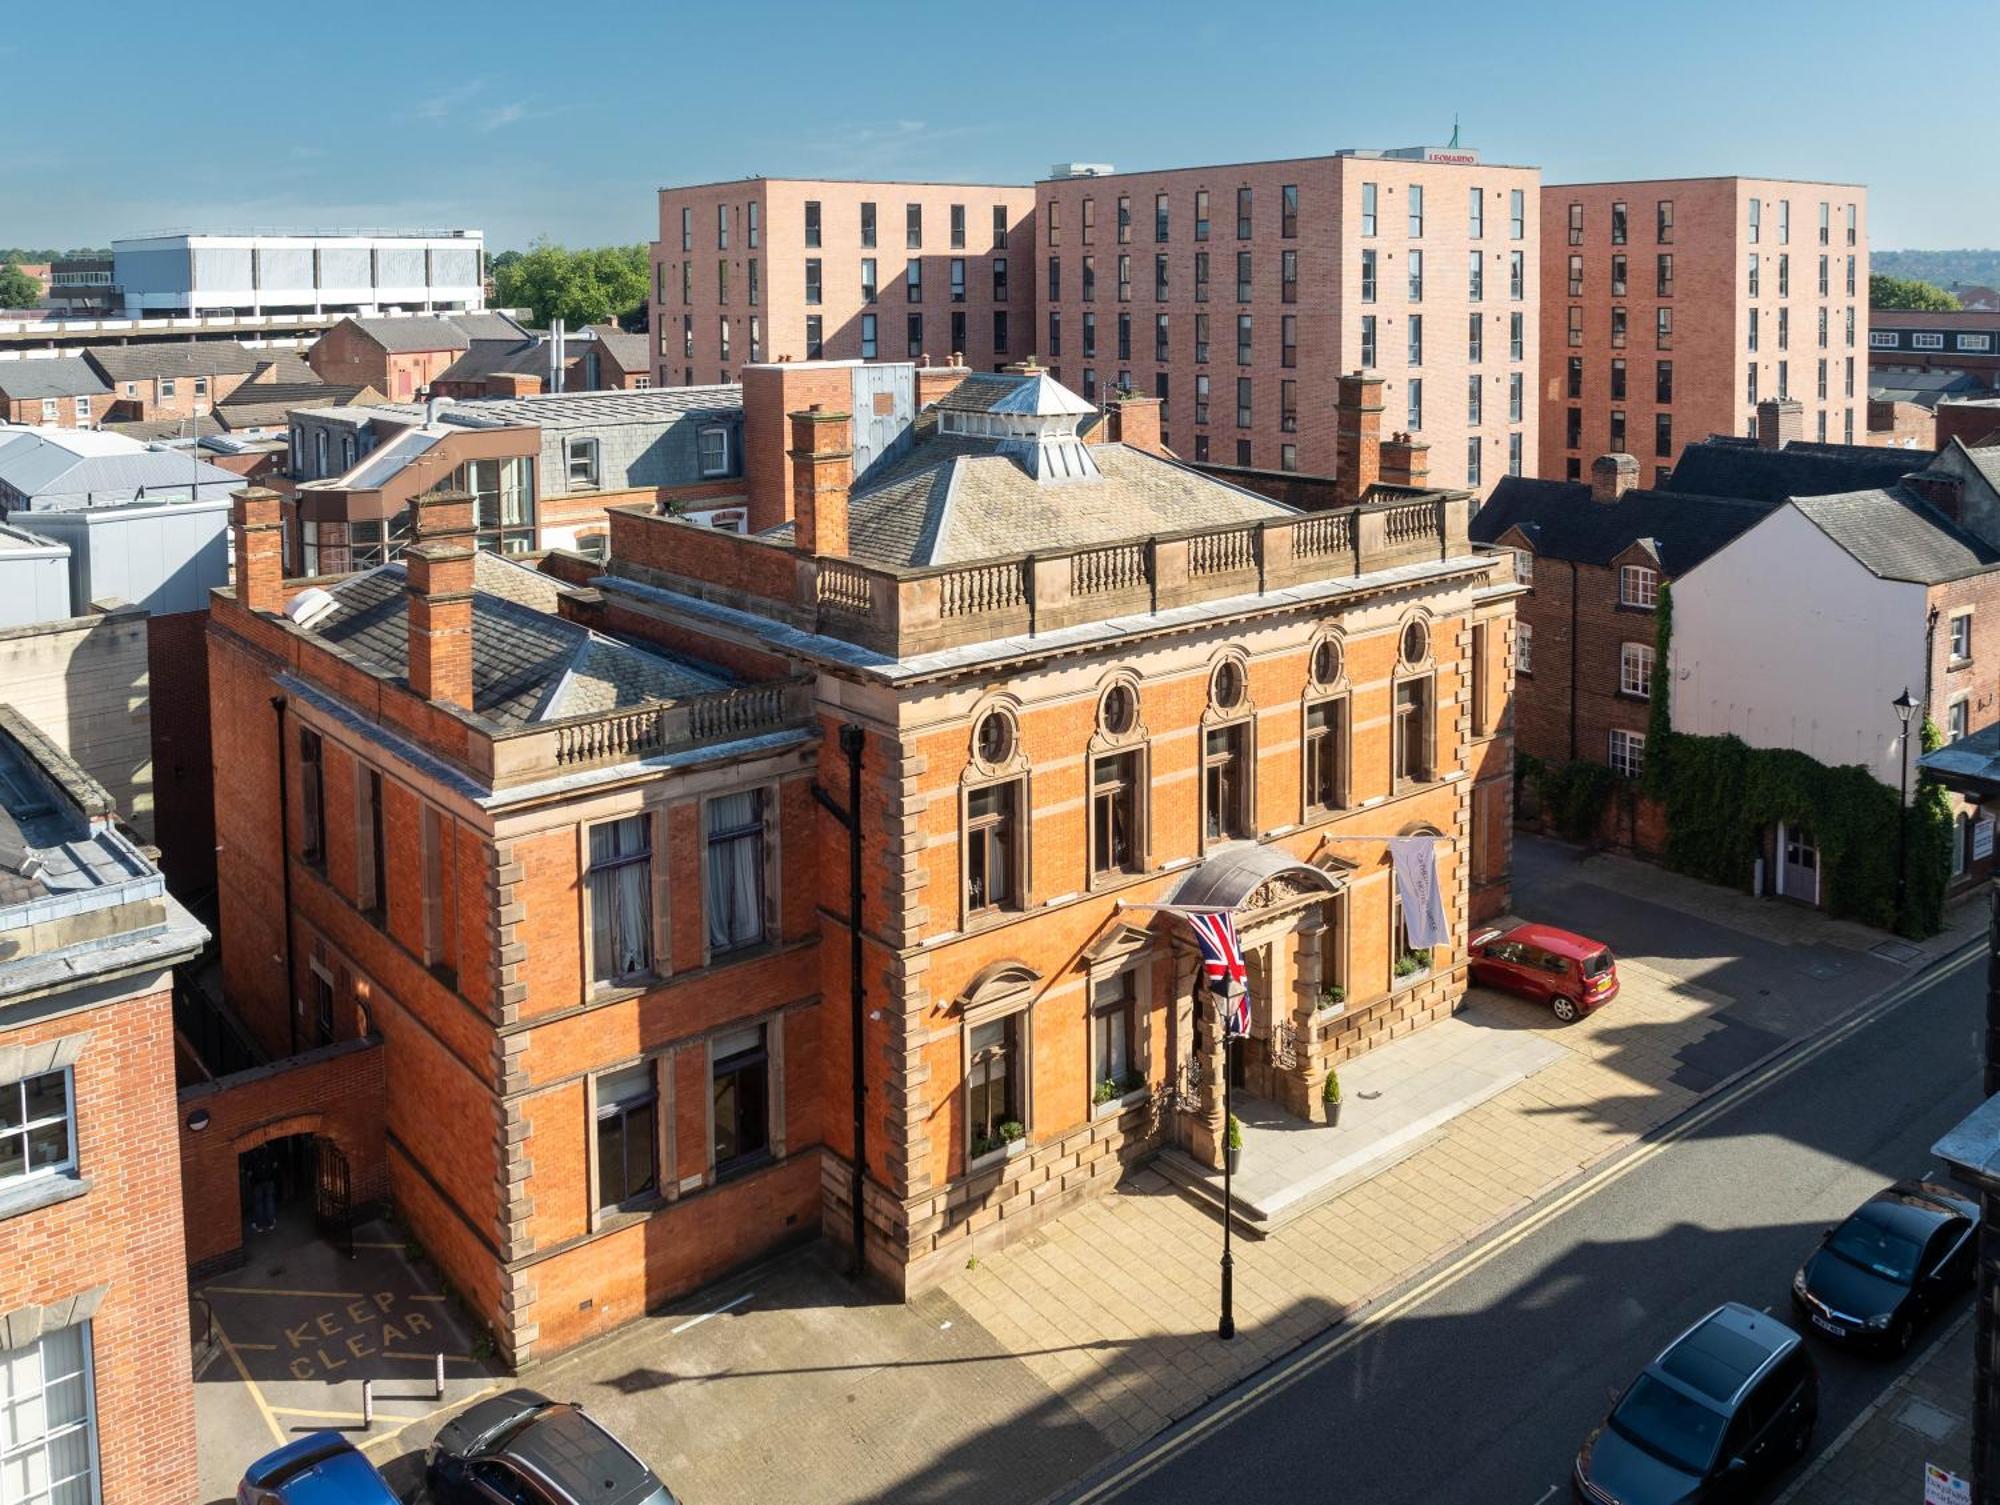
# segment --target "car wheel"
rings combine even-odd
[[[1551,1010],[1557,1020],[1565,1024],[1573,1022],[1579,1017],[1580,1011],[1575,1001],[1562,994],[1553,994],[1549,1000]]]

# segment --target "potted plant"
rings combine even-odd
[[[1009,1120],[1001,1123],[998,1127],[998,1135],[1003,1144],[1010,1147],[1025,1138],[1025,1127],[1020,1121]]]
[[[1345,988],[1334,985],[1328,985],[1320,987],[1318,995],[1318,1007],[1322,1009],[1333,1008],[1345,1003]]]
[[[1342,1095],[1337,1072],[1329,1068],[1323,1087],[1322,1098],[1326,1116],[1326,1123],[1330,1126],[1337,1126],[1340,1119]]]
[[[1229,1174],[1233,1177],[1238,1170],[1242,1145],[1241,1125],[1237,1117],[1233,1113],[1227,1118],[1225,1144]]]
[[[1122,1093],[1118,1082],[1108,1077],[1097,1083],[1092,1095],[1092,1106],[1102,1106],[1111,1102]]]
[[[1428,970],[1431,963],[1431,952],[1427,947],[1404,951],[1396,960],[1393,970],[1397,979],[1406,979],[1415,976]]]

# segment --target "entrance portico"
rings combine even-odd
[[[1251,1005],[1249,1034],[1234,1049],[1235,1086],[1304,1120],[1323,1123],[1324,1062],[1315,1050],[1315,1019],[1339,966],[1347,866],[1331,859],[1321,866],[1303,861],[1276,847],[1248,844],[1219,851],[1185,876],[1165,901],[1172,907],[1232,910],[1245,960]],[[1200,970],[1196,948],[1182,926],[1174,932],[1176,958],[1174,1040],[1180,1058],[1199,1062],[1199,1104],[1185,1121],[1183,1138],[1190,1153],[1203,1164],[1220,1166],[1224,1134],[1222,1101],[1223,1043],[1212,1004],[1197,986]]]

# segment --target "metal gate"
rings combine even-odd
[[[313,1140],[315,1156],[315,1221],[321,1236],[343,1248],[349,1258],[354,1257],[350,1170],[346,1155],[331,1139],[321,1136]]]

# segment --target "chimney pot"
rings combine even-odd
[[[813,556],[845,556],[849,550],[848,500],[852,479],[851,416],[843,412],[827,412],[821,403],[813,403],[804,411],[791,414],[793,502],[796,547]]]
[[[1350,505],[1362,501],[1382,476],[1381,442],[1382,378],[1371,372],[1358,370],[1338,378],[1335,496],[1341,503]]]
[[[412,692],[426,700],[472,709],[472,604],[476,557],[474,503],[470,493],[443,491],[414,498],[416,542],[404,552],[408,609],[407,679]]]

